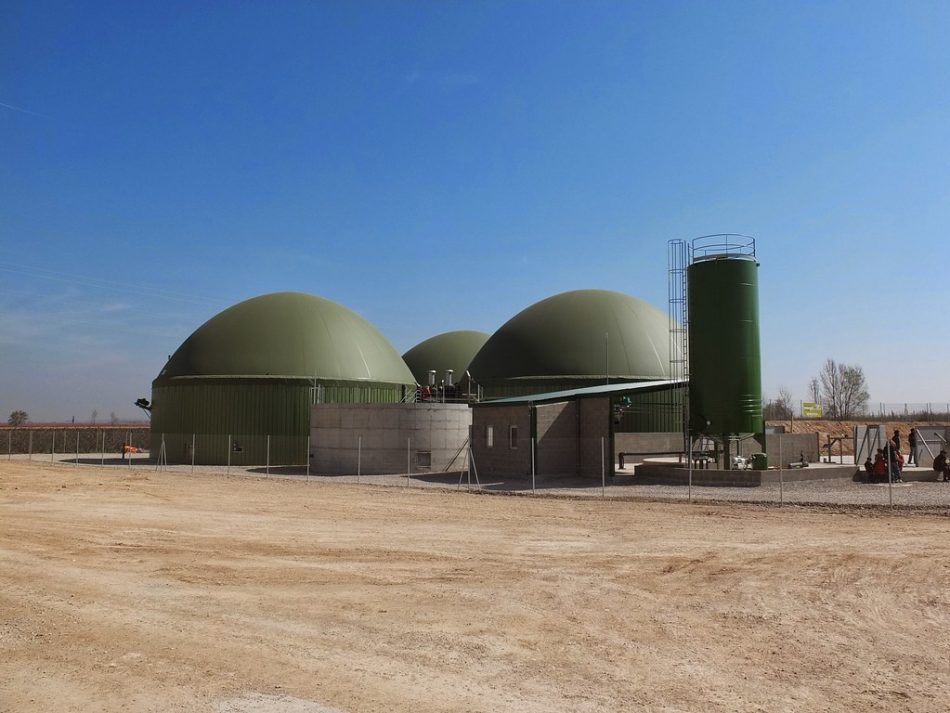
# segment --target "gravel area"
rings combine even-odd
[[[639,484],[633,476],[622,472],[602,486],[596,479],[570,477],[537,477],[533,492],[530,478],[482,478],[476,483],[457,473],[424,474],[362,475],[307,476],[305,467],[298,466],[252,467],[195,466],[194,472],[238,476],[307,479],[315,482],[357,484],[388,487],[462,490],[490,494],[531,495],[551,497],[570,497],[680,501],[762,503],[831,506],[894,507],[950,511],[950,482],[910,482],[889,484],[866,484],[842,478],[766,484],[754,487],[723,487]],[[75,454],[33,455],[33,461],[46,466],[53,461],[64,469],[100,466],[103,462],[98,454],[80,454],[77,466]],[[161,473],[146,455],[136,455],[130,463],[108,453],[103,463],[107,467]],[[172,472],[192,472],[191,465],[169,465],[165,469]],[[27,456],[14,455],[13,460],[27,460]]]

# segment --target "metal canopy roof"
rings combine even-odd
[[[486,401],[473,404],[473,407],[484,406],[557,401],[562,401],[570,399],[643,392],[660,391],[689,384],[687,379],[677,379],[675,380],[661,380],[607,384],[560,391],[514,397]]]

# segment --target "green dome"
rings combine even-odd
[[[612,379],[641,380],[669,378],[669,321],[666,313],[643,301],[620,293],[602,290],[580,290],[558,294],[530,306],[508,321],[491,336],[470,364],[469,369],[474,379],[481,383],[521,379],[603,379],[606,371]]]
[[[400,384],[414,384],[412,374],[388,340],[368,321],[341,305],[313,295],[293,292],[280,292],[252,298],[226,309],[203,324],[174,353],[159,375],[158,381],[178,377],[271,376],[347,381],[367,381]]]
[[[437,371],[438,379],[442,379],[447,369],[453,369],[455,382],[460,382],[474,357],[489,338],[489,334],[479,331],[462,330],[448,332],[434,336],[420,343],[409,350],[403,355],[403,359],[413,374],[418,384],[428,384],[428,372],[433,369]]]

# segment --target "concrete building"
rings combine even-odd
[[[228,308],[203,324],[175,351],[152,384],[151,452],[157,456],[163,439],[168,462],[194,462],[206,464],[305,464],[312,403],[396,403],[415,391],[415,380],[396,350],[374,326],[355,313],[329,300],[303,293],[282,292],[256,297]]]
[[[683,388],[683,382],[653,381],[652,382],[607,384],[563,391],[519,396],[473,404],[472,449],[477,470],[486,474],[530,477],[533,466],[539,476],[576,476],[600,477],[602,466],[608,476],[613,474],[618,439],[623,439],[619,447],[633,453],[682,450],[682,433],[615,433],[620,412],[634,403],[634,398],[656,397],[657,405],[669,400],[666,395]]]

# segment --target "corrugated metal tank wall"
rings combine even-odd
[[[612,402],[623,405],[619,423],[614,423],[614,431],[618,433],[650,433],[681,432],[683,428],[683,421],[685,394],[685,388],[675,388],[669,390],[630,394],[624,401],[615,397]]]
[[[157,458],[164,436],[166,457],[169,463],[191,463],[194,443],[194,463],[225,465],[229,461],[235,465],[263,465],[268,462],[267,436],[270,436],[269,461],[271,465],[305,465],[307,457],[307,439],[310,419],[309,410],[314,398],[314,387],[319,385],[319,400],[328,403],[396,403],[402,399],[405,387],[401,385],[272,378],[266,379],[219,378],[215,379],[177,378],[164,383],[153,383],[152,395],[151,452]]]

